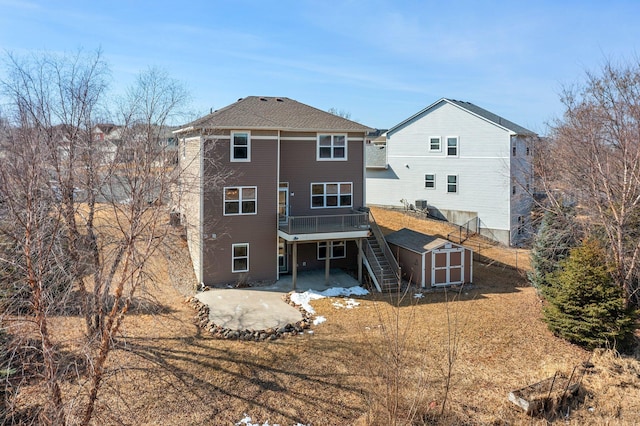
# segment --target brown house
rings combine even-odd
[[[397,258],[402,271],[403,278],[421,287],[454,285],[471,283],[473,279],[473,253],[470,248],[456,244],[444,239],[423,234],[409,229],[405,228],[385,236],[392,251]]]
[[[365,136],[370,129],[365,126],[287,98],[251,96],[194,121],[174,132],[179,139],[179,167],[183,174],[177,208],[186,227],[188,244],[197,278],[202,285],[213,285],[277,280],[282,274],[292,274],[294,285],[298,271],[324,268],[328,279],[329,270],[334,267],[355,269],[362,276],[362,245],[369,232],[368,214],[361,210],[365,205]]]

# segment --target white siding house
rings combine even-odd
[[[430,214],[444,218],[459,225],[469,223],[478,226],[482,234],[506,244],[518,244],[526,237],[530,219],[533,151],[536,134],[503,118],[470,103],[443,98],[388,130],[386,146],[386,167],[367,167],[367,201],[369,205],[397,206],[410,205],[422,210],[427,204]]]

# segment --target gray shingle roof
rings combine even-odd
[[[436,106],[444,102],[455,105],[471,113],[483,118],[519,135],[528,135],[533,136],[537,134],[504,118],[488,111],[469,102],[442,98],[412,116],[389,129],[388,134],[390,135],[400,128],[426,114]]]
[[[533,135],[535,133],[506,119],[469,102],[450,99],[445,99],[455,104],[484,118],[510,130],[520,135]]]
[[[424,253],[447,243],[451,243],[453,246],[457,245],[449,241],[441,238],[420,233],[407,228],[403,228],[384,237],[387,241],[387,242],[413,251],[419,253]]]
[[[329,113],[288,98],[250,96],[240,99],[236,102],[185,125],[177,132],[190,130],[205,129],[278,129],[282,130],[362,132],[372,130],[366,126]]]

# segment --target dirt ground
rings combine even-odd
[[[571,375],[575,367],[588,360],[595,365],[583,377],[582,402],[569,410],[567,418],[550,418],[551,423],[632,425],[640,418],[640,365],[635,358],[615,357],[608,352],[594,355],[553,336],[541,320],[541,302],[520,271],[508,266],[513,250],[491,245],[481,247],[483,261],[474,265],[474,287],[459,292],[431,293],[415,299],[412,292],[404,296],[374,294],[356,299],[360,304],[349,310],[335,304],[343,299],[329,298],[312,302],[316,312],[327,320],[303,335],[269,342],[244,342],[215,340],[193,324],[194,311],[183,301],[192,291],[195,280],[189,266],[185,242],[177,236],[169,244],[173,249],[155,259],[156,284],[148,290],[150,302],[125,320],[125,327],[110,360],[110,369],[100,395],[94,424],[155,425],[235,425],[248,414],[256,424],[305,425],[389,425],[388,408],[397,400],[398,417],[419,413],[417,424],[536,424],[548,424],[546,419],[531,419],[506,399],[509,392],[554,375],[557,370]],[[373,211],[378,223],[388,231],[406,227],[429,233],[443,232],[433,223],[393,212]],[[75,340],[68,330],[83,331],[80,317],[56,318],[54,326],[67,332],[57,344],[73,353]],[[81,400],[86,384],[82,378],[68,381],[64,391],[68,402],[77,394]],[[23,408],[36,403],[40,388],[23,386],[18,400]],[[502,254],[493,258],[491,248]]]

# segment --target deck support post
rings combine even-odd
[[[293,243],[293,257],[292,261],[293,265],[292,276],[292,282],[293,290],[296,290],[297,270],[297,254],[298,249],[296,240]]]
[[[358,267],[358,281],[361,286],[363,282],[363,268],[362,247],[362,238],[357,238],[356,242],[358,249],[357,261]]]

